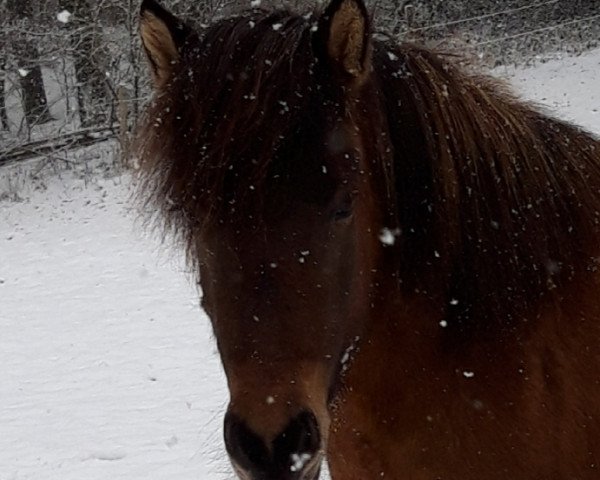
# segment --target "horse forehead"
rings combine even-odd
[[[286,217],[282,220],[278,219],[273,221],[265,220],[260,226],[248,225],[244,225],[237,228],[235,236],[230,239],[235,244],[247,246],[250,248],[258,248],[268,250],[286,249],[301,244],[318,242],[327,235],[328,229],[304,215]],[[320,217],[318,213],[313,214]]]
[[[351,150],[355,145],[357,135],[353,125],[351,125],[347,122],[338,122],[330,129],[326,137],[327,143],[327,150],[329,154],[336,155]]]
[[[222,224],[221,228],[214,229],[210,237],[209,245],[212,252],[220,252],[225,255],[233,254],[241,261],[252,259],[259,261],[266,259],[287,258],[291,255],[301,257],[313,256],[329,244],[330,238],[328,225],[321,212],[311,211],[309,206],[304,214],[286,216],[282,219],[268,220],[247,219],[243,221],[238,220],[227,224]]]

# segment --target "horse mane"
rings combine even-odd
[[[374,62],[386,108],[394,159],[398,225],[402,230],[398,259],[400,277],[406,289],[433,296],[435,287],[443,296],[443,314],[448,322],[460,328],[487,328],[493,318],[510,328],[525,315],[536,315],[532,309],[543,295],[560,292],[559,287],[577,274],[598,267],[600,208],[600,142],[580,128],[552,118],[530,104],[517,100],[501,82],[484,76],[465,73],[447,57],[415,45],[377,45]]]
[[[387,190],[393,192],[393,218],[402,234],[393,248],[402,289],[442,300],[444,317],[460,326],[486,325],[486,319],[510,320],[524,314],[532,304],[579,273],[595,268],[600,214],[600,143],[582,129],[549,117],[536,108],[515,98],[498,81],[464,72],[446,56],[414,45],[374,41],[372,81],[363,90],[364,103],[388,124],[374,126],[389,136],[375,161],[388,162],[383,149],[394,151],[392,165],[381,165]],[[313,19],[287,13],[255,10],[240,16],[220,21],[192,39],[172,80],[149,108],[140,131],[141,192],[160,214],[161,221],[181,237],[193,262],[198,260],[196,248],[199,231],[225,209],[230,212],[249,204],[260,205],[278,172],[285,172],[284,155],[275,155],[285,139],[294,138],[294,145],[314,144],[314,131],[306,130],[307,119],[326,117],[342,108],[335,102],[323,105],[332,92],[320,71],[312,43]]]

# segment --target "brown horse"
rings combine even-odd
[[[300,16],[281,11],[252,10],[196,31],[150,0],[142,5],[141,34],[152,69],[156,94],[141,131],[142,190],[164,224],[180,237],[201,280],[203,304],[212,321],[231,396],[224,429],[227,451],[239,478],[255,480],[316,479],[326,453],[333,479],[566,480],[600,479],[600,142],[581,129],[550,117],[516,99],[494,80],[466,73],[446,57],[416,46],[376,40],[370,34],[370,18],[361,0],[335,0],[319,15]]]

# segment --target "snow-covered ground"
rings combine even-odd
[[[161,245],[160,241],[142,229],[132,208],[127,176],[85,182],[73,175],[49,176],[34,190],[14,168],[0,170],[0,185],[8,186],[22,199],[0,201],[0,480],[104,480],[217,479],[230,478],[221,438],[221,414],[227,402],[227,392],[206,316],[199,308],[198,294],[178,252]],[[500,69],[496,73],[510,78],[521,93],[600,134],[600,49],[578,57],[549,62],[527,70]]]
[[[595,133],[600,135],[600,48],[575,57],[566,57],[540,64],[534,68],[521,69],[509,68],[497,68],[494,73],[509,80],[515,87],[516,91],[524,97],[544,106],[555,115],[578,124]]]
[[[162,479],[221,478],[217,459],[222,458],[219,425],[219,412],[226,403],[226,390],[210,335],[208,321],[198,307],[198,293],[188,281],[181,258],[162,250],[157,241],[141,235],[130,206],[127,178],[104,180],[85,186],[82,181],[52,179],[46,191],[32,193],[24,202],[0,204],[0,406],[0,480],[30,479]]]

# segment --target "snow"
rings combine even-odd
[[[343,368],[341,370],[343,374],[349,367],[349,362],[351,361],[353,353],[355,353],[358,349],[358,342],[360,341],[360,337],[356,336],[351,344],[347,347],[342,356],[340,360],[340,364]]]
[[[1,479],[89,480],[186,479],[218,480],[232,477],[222,441],[221,423],[228,396],[208,320],[199,307],[199,296],[177,250],[162,246],[160,240],[142,229],[129,200],[131,188],[127,176],[85,181],[76,176],[48,176],[34,183],[23,176],[11,180],[5,167],[0,178],[0,237],[0,451]],[[523,94],[600,134],[600,49],[577,57],[553,61],[528,69],[500,69],[494,73],[510,78]],[[466,379],[474,373],[466,369],[463,374]]]
[[[290,467],[290,471],[294,472],[301,471],[307,463],[313,457],[307,453],[293,453],[290,457],[292,464]]]
[[[379,236],[380,242],[385,246],[394,246],[396,239],[396,237],[400,235],[400,231],[397,229],[392,230],[386,227],[381,229]]]
[[[69,23],[70,19],[72,15],[68,10],[63,10],[56,14],[57,21],[64,24]]]
[[[510,80],[518,93],[525,97],[545,106],[551,112],[558,112],[561,118],[572,121],[595,133],[600,135],[600,48],[582,54],[576,57],[566,57],[552,60],[539,64],[533,68],[517,69],[513,68],[497,68],[494,73]]]
[[[299,263],[305,263],[306,259],[310,254],[310,251],[308,250],[303,250],[305,251],[300,251],[300,256],[298,259]]]
[[[209,322],[199,308],[198,292],[189,283],[181,259],[160,249],[158,241],[142,234],[131,211],[127,178],[117,178],[86,185],[81,181],[51,181],[46,190],[33,192],[24,202],[0,202],[0,275],[4,281],[0,286],[0,426],[0,462],[3,479],[67,479],[146,478],[151,470],[153,479],[220,478],[218,471],[227,471],[220,431],[221,415],[227,400],[225,383],[210,335]]]

